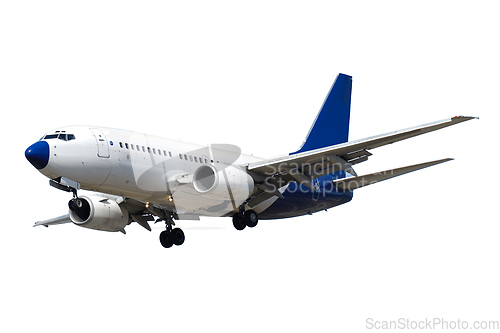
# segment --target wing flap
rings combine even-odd
[[[141,215],[137,214],[131,214],[132,219],[144,228],[149,231],[151,231],[152,230],[148,222],[150,219]]]
[[[446,158],[448,159],[443,159],[419,164],[388,170],[356,177],[347,178],[335,181],[334,182],[337,188],[344,191],[348,190],[350,191],[366,186],[373,184],[402,175],[425,168],[446,162],[454,159],[450,158]]]

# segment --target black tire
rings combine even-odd
[[[171,233],[165,230],[166,231],[161,232],[160,235],[160,241],[161,245],[165,248],[169,248],[173,246],[173,240],[171,236]]]
[[[235,214],[232,219],[233,221],[233,225],[235,228],[236,229],[241,231],[241,230],[245,229],[246,225],[242,218],[241,219],[239,214]]]
[[[244,215],[244,221],[247,226],[251,228],[255,227],[258,223],[258,216],[256,212],[252,210],[248,210],[250,211],[246,211]]]
[[[183,244],[185,240],[185,236],[183,231],[179,228],[174,228],[172,231],[170,236],[173,242],[173,244],[178,245],[178,246]]]

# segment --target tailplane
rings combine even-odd
[[[343,143],[348,141],[351,97],[352,81],[352,77],[344,74],[339,74],[331,88],[331,89],[325,100],[323,105],[310,129],[308,134],[300,149],[296,152],[290,153],[290,155]]]

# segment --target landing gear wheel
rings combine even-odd
[[[247,226],[251,228],[255,227],[258,223],[258,217],[256,212],[252,210],[249,210],[244,213],[244,222],[246,225]]]
[[[169,248],[173,246],[174,243],[172,237],[171,232],[170,232],[166,230],[160,233],[160,241],[161,245],[165,248]]]
[[[163,247],[168,248],[172,247],[174,244],[178,246],[183,244],[185,240],[185,236],[183,231],[179,228],[172,228],[176,225],[173,219],[174,214],[167,211],[163,211],[163,215],[158,218],[156,222],[165,222],[165,226],[166,230],[162,231],[159,236],[160,242]]]
[[[183,231],[179,228],[174,228],[171,233],[170,237],[173,242],[173,244],[178,245],[178,246],[183,244],[185,240],[185,236]]]
[[[236,214],[234,215],[233,216],[233,225],[237,230],[241,230],[245,229],[246,225],[246,224],[242,218],[241,219],[240,214]]]

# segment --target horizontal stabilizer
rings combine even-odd
[[[56,225],[60,224],[71,223],[72,222],[70,218],[68,213],[67,215],[65,215],[47,220],[43,221],[38,221],[34,224],[34,228],[36,226],[42,226],[40,225],[47,227],[51,225]]]
[[[452,160],[454,160],[450,158],[446,158],[448,159],[444,159],[418,164],[379,172],[361,176],[348,178],[343,179],[335,181],[335,185],[341,190],[353,190],[369,185],[392,178],[415,171]]]

